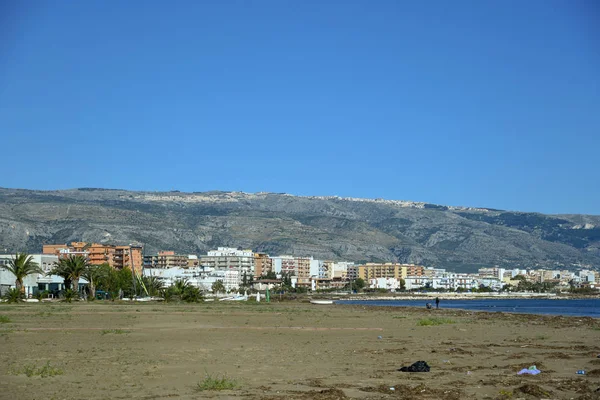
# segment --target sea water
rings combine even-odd
[[[586,316],[600,318],[600,298],[594,298],[592,299],[496,299],[450,300],[440,299],[440,308],[449,308],[479,311],[502,312],[557,315],[572,316]],[[340,300],[334,302],[340,304],[349,304],[371,306],[425,307],[425,304],[429,302],[435,306],[434,298],[425,298],[422,300]]]

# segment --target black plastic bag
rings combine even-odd
[[[406,372],[429,372],[430,368],[428,364],[424,361],[418,361],[407,367],[406,366],[399,369],[399,371]]]

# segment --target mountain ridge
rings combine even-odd
[[[74,240],[144,244],[147,252],[169,249],[184,253],[201,253],[218,246],[244,247],[276,254],[311,255],[317,258],[356,261],[389,261],[410,262],[465,271],[485,266],[556,268],[586,266],[597,268],[600,264],[600,216],[577,214],[547,214],[474,207],[448,206],[413,201],[326,196],[297,196],[288,194],[261,192],[253,193],[217,191],[191,193],[175,191],[168,192],[130,191],[118,189],[84,188],[48,191],[0,188],[0,249],[39,252],[43,243],[62,243]]]

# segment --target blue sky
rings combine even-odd
[[[593,1],[315,1],[70,1],[61,0],[28,2],[0,1],[0,186],[37,189],[86,187],[192,191],[225,190],[285,192],[301,195],[329,195],[412,200],[451,205],[479,206],[528,211],[600,214],[600,7]]]

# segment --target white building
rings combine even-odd
[[[39,290],[58,291],[64,289],[64,280],[60,276],[41,274],[31,274],[25,278],[23,283],[26,296],[30,296],[34,294]],[[58,262],[58,256],[54,255],[38,254],[31,254],[32,260],[40,266],[46,274],[53,268],[55,263]],[[0,268],[0,292],[3,293],[10,288],[15,288],[15,278],[13,274],[3,268]],[[14,259],[14,254],[8,254],[4,255],[0,255],[0,267],[7,264]],[[85,280],[81,279],[79,284],[88,284]]]
[[[238,288],[241,284],[245,273],[249,280],[249,275],[254,275],[254,253],[250,250],[239,250],[234,248],[218,247],[217,250],[212,250],[208,252],[206,256],[200,256],[200,265],[207,268],[224,271],[236,271],[238,274],[230,274],[227,276],[237,276],[238,281],[234,284]]]

